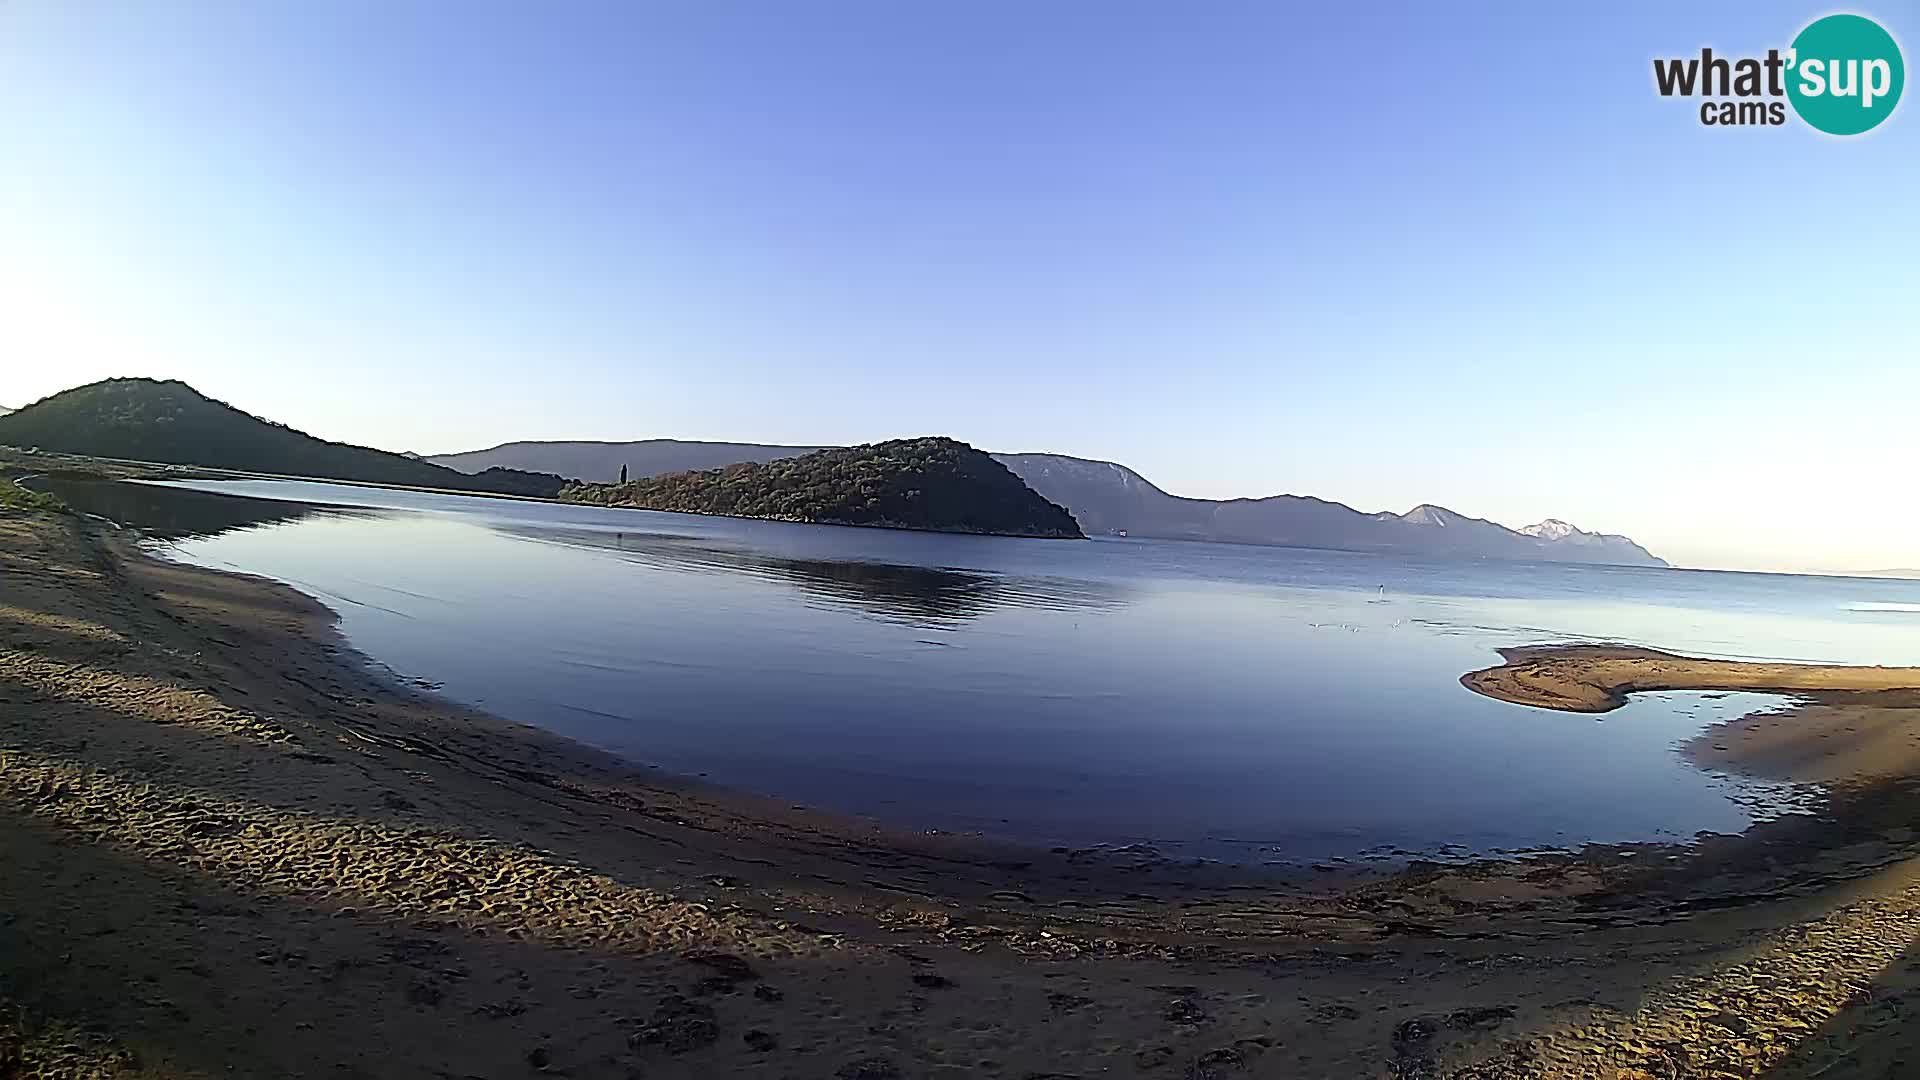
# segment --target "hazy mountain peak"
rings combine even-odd
[[[1561,540],[1575,534],[1592,535],[1561,519],[1550,518],[1518,530],[1523,534],[1554,541]]]
[[[1031,483],[1028,473],[1045,476],[1056,482],[1095,483],[1109,485],[1121,491],[1133,494],[1151,493],[1171,498],[1131,468],[1113,462],[1056,454],[1028,452],[992,455]]]
[[[1396,516],[1398,520],[1411,524],[1444,527],[1454,524],[1478,521],[1441,506],[1422,503],[1404,514]]]
[[[1558,518],[1549,518],[1520,530],[1524,534],[1550,541],[1591,542],[1605,542],[1628,541],[1623,535],[1588,531]]]

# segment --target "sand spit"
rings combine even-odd
[[[1622,706],[1633,692],[1678,690],[1782,694],[1785,703],[1718,724],[1686,743],[1682,752],[1703,767],[1766,778],[1822,784],[1855,797],[1865,790],[1920,776],[1920,668],[1804,665],[1698,659],[1635,646],[1539,646],[1502,650],[1505,664],[1463,675],[1461,684],[1482,694],[1515,703],[1568,712],[1603,713]]]
[[[1609,645],[1531,646],[1501,650],[1505,664],[1462,675],[1461,684],[1481,694],[1514,703],[1571,712],[1603,713],[1623,706],[1632,692],[1674,690],[1742,691],[1796,693],[1920,690],[1920,668],[1870,667],[1743,662],[1694,658],[1644,648]]]
[[[1256,876],[1114,852],[1032,852],[886,831],[660,777],[535,730],[386,684],[342,645],[324,608],[275,584],[145,559],[121,534],[66,517],[0,513],[0,1077],[717,1077],[737,1075],[852,1080],[925,1077],[1382,1078],[1880,1076],[1917,1054],[1902,1011],[1920,1005],[1912,959],[1920,927],[1920,844],[1908,779],[1819,757],[1852,780],[1824,817],[1797,817],[1685,851],[1646,845],[1474,866]],[[1874,738],[1895,740],[1912,705],[1841,703]]]

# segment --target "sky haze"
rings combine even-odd
[[[937,432],[998,451],[1051,451],[1124,462],[1177,495],[1315,494],[1371,511],[1432,502],[1518,527],[1549,516],[1629,535],[1676,563],[1733,568],[1859,570],[1920,565],[1920,501],[1909,498],[1919,386],[1919,124],[1909,103],[1869,136],[1827,138],[1802,125],[1716,130],[1652,88],[1650,59],[1699,51],[1764,55],[1828,8],[1792,4],[1372,5],[1061,3],[256,3],[15,0],[0,18],[0,404],[11,406],[108,375],[166,377],[314,434],[397,450],[446,453],[525,438],[695,438],[827,445]],[[1920,40],[1914,7],[1861,8],[1904,41]]]

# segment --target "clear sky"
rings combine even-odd
[[[1324,4],[941,0],[570,3],[9,0],[0,4],[0,404],[14,406],[100,376],[177,377],[238,406],[326,437],[428,453],[515,439],[681,437],[827,444],[943,432],[992,450],[1044,450],[1123,461],[1174,493],[1213,497],[1309,492],[1373,511],[1429,501],[1518,526],[1550,515],[1635,537],[1675,561],[1705,566],[1832,569],[1920,566],[1920,439],[1919,104],[1853,141],[1786,128],[1706,129],[1691,103],[1654,94],[1652,57],[1765,53],[1828,8],[1798,4]],[[1881,20],[1915,55],[1920,9],[1905,2],[1858,9]]]

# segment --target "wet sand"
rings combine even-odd
[[[1746,662],[1693,658],[1646,648],[1616,645],[1529,646],[1500,650],[1505,664],[1462,675],[1461,684],[1479,693],[1513,703],[1570,712],[1601,713],[1622,707],[1633,692],[1684,690],[1813,693],[1920,690],[1920,668],[1836,666]]]
[[[1855,791],[1920,775],[1920,668],[1838,666],[1740,662],[1693,658],[1635,646],[1540,646],[1502,650],[1505,664],[1465,674],[1460,681],[1471,690],[1510,702],[1567,712],[1602,713],[1622,706],[1634,692],[1679,690],[1783,694],[1785,703],[1714,726],[1688,742],[1682,752],[1702,767],[1757,777],[1814,783]]]
[[[1488,864],[1278,876],[1167,862],[1137,851],[1023,851],[949,837],[906,835],[660,776],[555,737],[390,684],[343,645],[325,608],[278,584],[150,560],[114,529],[50,515],[0,513],[0,1076],[703,1077],[1458,1077],[1878,1076],[1914,1042],[1897,1021],[1913,982],[1908,954],[1920,937],[1920,798],[1884,758],[1917,706],[1903,698],[1829,700],[1822,747],[1754,718],[1702,736],[1733,748],[1719,767],[1823,769],[1843,780],[1827,810],[1681,849],[1637,844]]]

